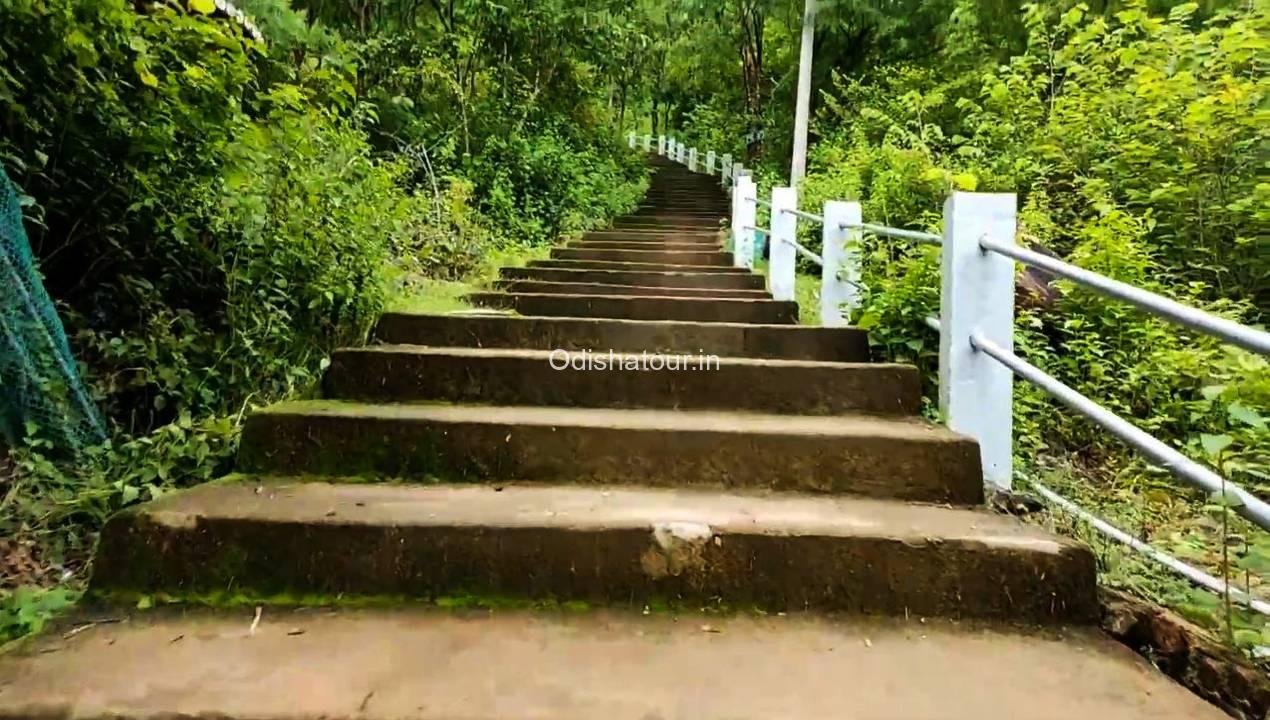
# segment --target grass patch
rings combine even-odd
[[[514,245],[489,253],[476,272],[461,280],[449,280],[423,277],[407,276],[401,279],[398,290],[389,301],[386,308],[387,312],[398,312],[428,314],[442,314],[467,311],[478,309],[464,298],[470,293],[489,288],[498,277],[500,268],[525,266],[531,260],[547,258],[550,250],[549,246],[536,246]]]
[[[799,273],[795,275],[795,300],[798,304],[799,314],[799,325],[817,326],[821,324],[820,309],[820,295],[821,277]],[[753,271],[767,277],[769,269],[769,261],[764,259],[756,259]]]
[[[1257,559],[1270,551],[1267,535],[1231,511],[1223,524],[1224,509],[1159,472],[1146,471],[1135,463],[1114,474],[1092,472],[1064,458],[1040,458],[1025,473],[1086,510],[1139,539],[1260,599],[1270,600],[1270,578],[1256,571]],[[1099,585],[1124,590],[1168,608],[1246,652],[1257,646],[1270,646],[1270,619],[1242,607],[1233,599],[1228,614],[1224,598],[1192,584],[1173,571],[1112,540],[1060,509],[1036,517],[1052,532],[1077,538],[1088,545],[1096,556]]]

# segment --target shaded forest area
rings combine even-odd
[[[540,244],[627,209],[645,186],[643,161],[623,148],[624,132],[671,133],[691,144],[744,158],[765,190],[787,184],[803,0],[509,0],[246,0],[241,6],[264,36],[256,41],[208,0],[137,6],[121,0],[9,0],[0,11],[0,161],[24,194],[28,232],[112,438],[68,463],[42,427],[25,428],[0,476],[0,557],[0,635],[25,631],[77,592],[94,530],[115,509],[224,472],[247,408],[311,389],[331,347],[358,340],[392,298],[426,292],[425,280],[468,277],[493,255]],[[1246,323],[1263,324],[1270,313],[1270,184],[1267,173],[1270,10],[1265,2],[1018,2],[1014,0],[842,0],[818,3],[811,150],[800,203],[812,211],[825,199],[859,199],[869,221],[937,230],[942,199],[953,189],[1018,192],[1022,241],[1086,267]],[[1265,361],[1058,281],[1019,295],[1016,347],[1028,360],[1263,496],[1270,496],[1270,368]],[[1028,385],[1018,385],[1015,404],[1020,481],[1041,477],[1134,533],[1263,596],[1270,590],[1270,539],[1230,515],[1225,499],[1199,497]],[[869,330],[878,357],[918,363],[932,399],[937,340],[921,320],[938,306],[938,250],[870,239],[866,242],[865,303],[853,320]],[[1059,519],[1065,530],[1087,536],[1099,554],[1104,581],[1166,603],[1246,648],[1270,643],[1265,624]]]

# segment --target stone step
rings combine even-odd
[[[1098,616],[1094,559],[1087,547],[1013,518],[988,512],[859,499],[626,488],[557,487],[510,484],[499,488],[477,485],[406,486],[253,480],[220,482],[172,494],[115,517],[104,528],[90,586],[96,591],[209,593],[228,589],[260,595],[401,596],[428,599],[460,594],[642,605],[665,598],[695,607],[720,601],[772,611],[807,610],[933,618],[1012,620],[1021,623],[1094,623]]]
[[[532,267],[501,268],[500,274],[504,279],[556,282],[596,283],[610,285],[628,285],[648,287],[737,289],[762,290],[765,286],[765,277],[754,274],[686,272],[660,272],[638,271],[563,269]]]
[[[706,229],[719,230],[722,224],[722,219],[701,218],[677,215],[657,215],[655,216],[628,216],[615,219],[612,224],[613,229],[649,229],[668,230],[675,229],[698,230]]]
[[[637,240],[607,240],[586,239],[566,242],[565,247],[579,249],[626,250],[651,251],[722,252],[722,242],[718,240],[711,242],[679,242],[672,240],[655,239]]]
[[[546,281],[501,279],[493,282],[494,289],[502,292],[513,293],[576,295],[607,295],[718,298],[750,298],[754,299],[771,298],[770,294],[764,290],[756,289],[728,289],[613,285],[598,283],[556,282]]]
[[[631,296],[627,295],[565,295],[489,292],[474,292],[465,297],[474,305],[511,310],[525,316],[619,318],[641,320],[666,320],[773,324],[798,323],[798,308],[796,302],[765,299],[735,299]]]
[[[710,244],[722,242],[722,233],[715,230],[674,230],[666,231],[651,229],[608,229],[588,231],[581,234],[581,240],[638,241],[656,241],[663,240],[683,243],[694,242]]]
[[[731,265],[732,258],[730,253],[718,250],[644,250],[556,247],[549,252],[552,259],[575,260],[593,260],[617,262],[632,262],[680,265]]]
[[[594,260],[572,260],[546,259],[530,261],[526,266],[532,268],[585,269],[632,271],[713,273],[725,273],[752,276],[751,271],[741,267],[714,265],[681,265],[645,262],[629,262]]]
[[[978,448],[974,441],[922,420],[868,415],[796,416],[742,412],[452,405],[386,405],[331,401],[295,401],[276,404],[246,418],[237,465],[241,471],[268,474],[369,475],[604,484],[635,484],[677,487],[696,485],[785,490],[810,490],[917,501],[974,504],[982,502],[983,490]]]
[[[727,215],[730,209],[726,203],[713,207],[704,207],[697,203],[686,202],[680,203],[659,202],[651,204],[646,203],[638,206],[631,216],[666,215],[679,215],[703,218],[718,219]]]
[[[915,415],[921,410],[921,387],[915,366],[878,363],[835,363],[719,357],[699,352],[664,355],[599,351],[529,350],[382,345],[335,351],[325,378],[325,398],[371,402],[408,402],[431,401],[542,406],[739,410],[806,415],[832,415],[855,412]]]
[[[68,625],[0,659],[0,718],[144,719],[301,720],[351,718],[362,720],[530,720],[774,720],[940,720],[957,719],[1220,720],[1226,716],[1093,627],[1069,627],[1043,634],[929,619],[823,617],[801,612],[778,617],[744,613],[581,611],[386,609],[266,608],[252,633],[253,609],[185,610],[181,613],[121,611],[127,622],[101,623],[72,634]]]
[[[585,350],[628,352],[707,352],[718,356],[849,362],[863,362],[869,359],[867,333],[857,328],[834,328],[810,326],[648,321],[584,318],[534,318],[507,316],[470,316],[387,313],[380,317],[374,335],[380,342],[448,347],[471,347]]]

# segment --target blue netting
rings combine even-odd
[[[34,424],[42,435],[67,448],[76,449],[103,440],[105,436],[101,420],[83,386],[62,325],[39,276],[23,224],[17,190],[0,167],[0,432],[10,444],[17,444],[27,433],[28,422]]]

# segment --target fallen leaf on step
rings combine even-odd
[[[701,626],[700,629],[702,632],[711,633],[720,633],[720,630],[710,625],[706,624]]]
[[[287,631],[287,636],[295,636],[304,634],[305,630],[298,628],[292,628]]]
[[[864,644],[866,648],[870,648],[872,647],[872,643],[870,639],[869,638],[865,638],[864,640]]]

